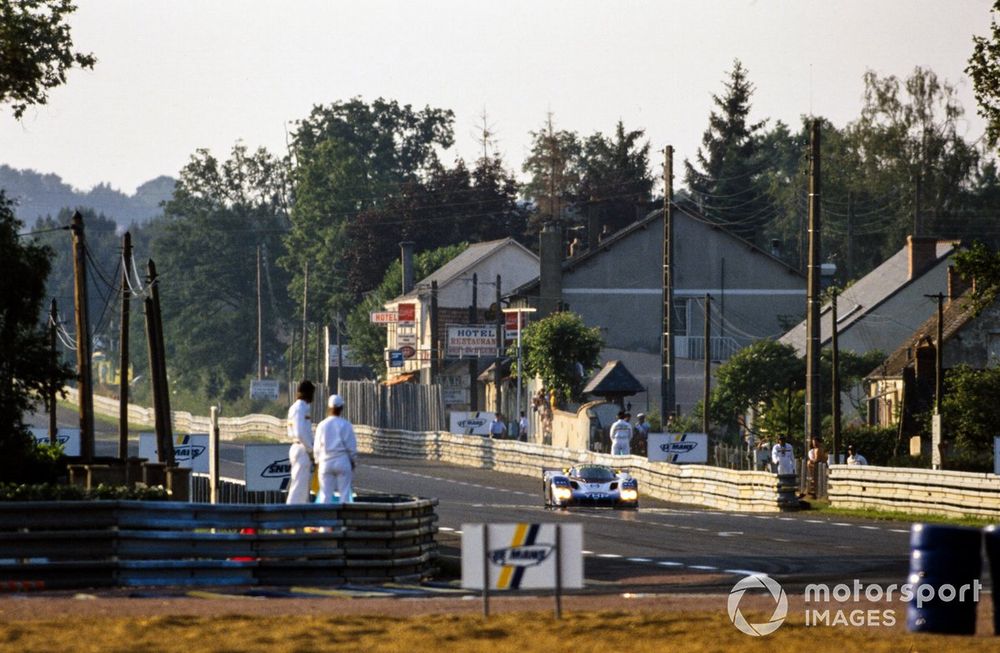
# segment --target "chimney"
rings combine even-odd
[[[907,237],[908,255],[908,279],[911,280],[919,276],[933,263],[937,260],[937,252],[936,254],[937,240],[935,237],[920,237],[911,235]]]
[[[399,243],[401,250],[402,284],[402,294],[404,295],[408,293],[413,289],[414,285],[413,250],[415,242],[409,241],[404,241]]]
[[[563,241],[561,226],[553,222],[546,222],[539,236],[540,268],[540,289],[538,318],[543,318],[559,310],[561,303],[561,285]]]
[[[947,297],[949,302],[957,298],[973,285],[965,280],[955,269],[955,265],[949,265],[947,269]]]

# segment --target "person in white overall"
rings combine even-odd
[[[772,449],[772,461],[776,468],[776,473],[780,475],[792,475],[796,474],[795,467],[795,459],[792,445],[786,442],[786,437],[783,435],[778,435],[778,442]]]
[[[630,455],[630,444],[633,434],[633,428],[628,419],[627,414],[623,411],[618,412],[618,420],[613,423],[610,429],[611,446],[611,455]]]
[[[291,467],[291,475],[286,500],[286,504],[308,504],[312,471],[313,436],[310,413],[316,387],[308,380],[304,380],[297,387],[297,399],[289,409],[287,419],[287,434],[291,442],[289,450],[289,459]]]
[[[338,493],[340,503],[353,503],[352,485],[353,471],[356,467],[357,449],[356,437],[351,422],[340,416],[345,402],[340,395],[334,394],[328,400],[328,415],[317,427],[314,445],[314,454],[319,470],[320,483],[316,503],[328,503],[334,501],[334,492]]]

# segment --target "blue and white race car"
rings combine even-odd
[[[543,468],[543,489],[546,508],[565,508],[571,506],[605,506],[619,508],[634,509],[638,507],[638,481],[625,471],[617,470],[605,465],[595,464],[582,464],[568,469]]]

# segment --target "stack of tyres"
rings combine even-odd
[[[978,529],[941,525],[915,524],[911,531],[910,572],[907,581],[913,588],[913,596],[909,602],[907,613],[907,626],[910,631],[949,634],[975,634],[977,602],[974,598],[973,588],[978,585],[981,569],[982,532]],[[932,598],[929,587],[934,589]]]
[[[990,576],[995,588],[997,587],[997,579],[1000,578],[1000,527],[995,525],[985,528],[985,540],[987,556],[990,567]],[[994,634],[1000,635],[1000,595],[993,594],[993,618]]]

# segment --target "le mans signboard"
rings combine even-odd
[[[556,588],[556,565],[558,560],[561,588],[583,588],[582,525],[578,523],[556,524],[517,523],[513,524],[462,524],[462,587],[468,589],[483,589],[484,571],[488,574],[487,587],[497,590],[537,589]],[[483,535],[484,527],[488,529],[486,539]]]
[[[208,442],[209,434],[191,434],[189,435],[177,435],[174,439],[174,454],[176,463],[181,467],[188,468],[195,472],[208,473],[209,469]],[[144,432],[139,434],[139,457],[146,458],[151,461],[159,461],[158,450],[155,433]]]
[[[707,463],[708,453],[708,438],[706,433],[650,433],[648,437],[648,460],[656,462],[685,463]]]

